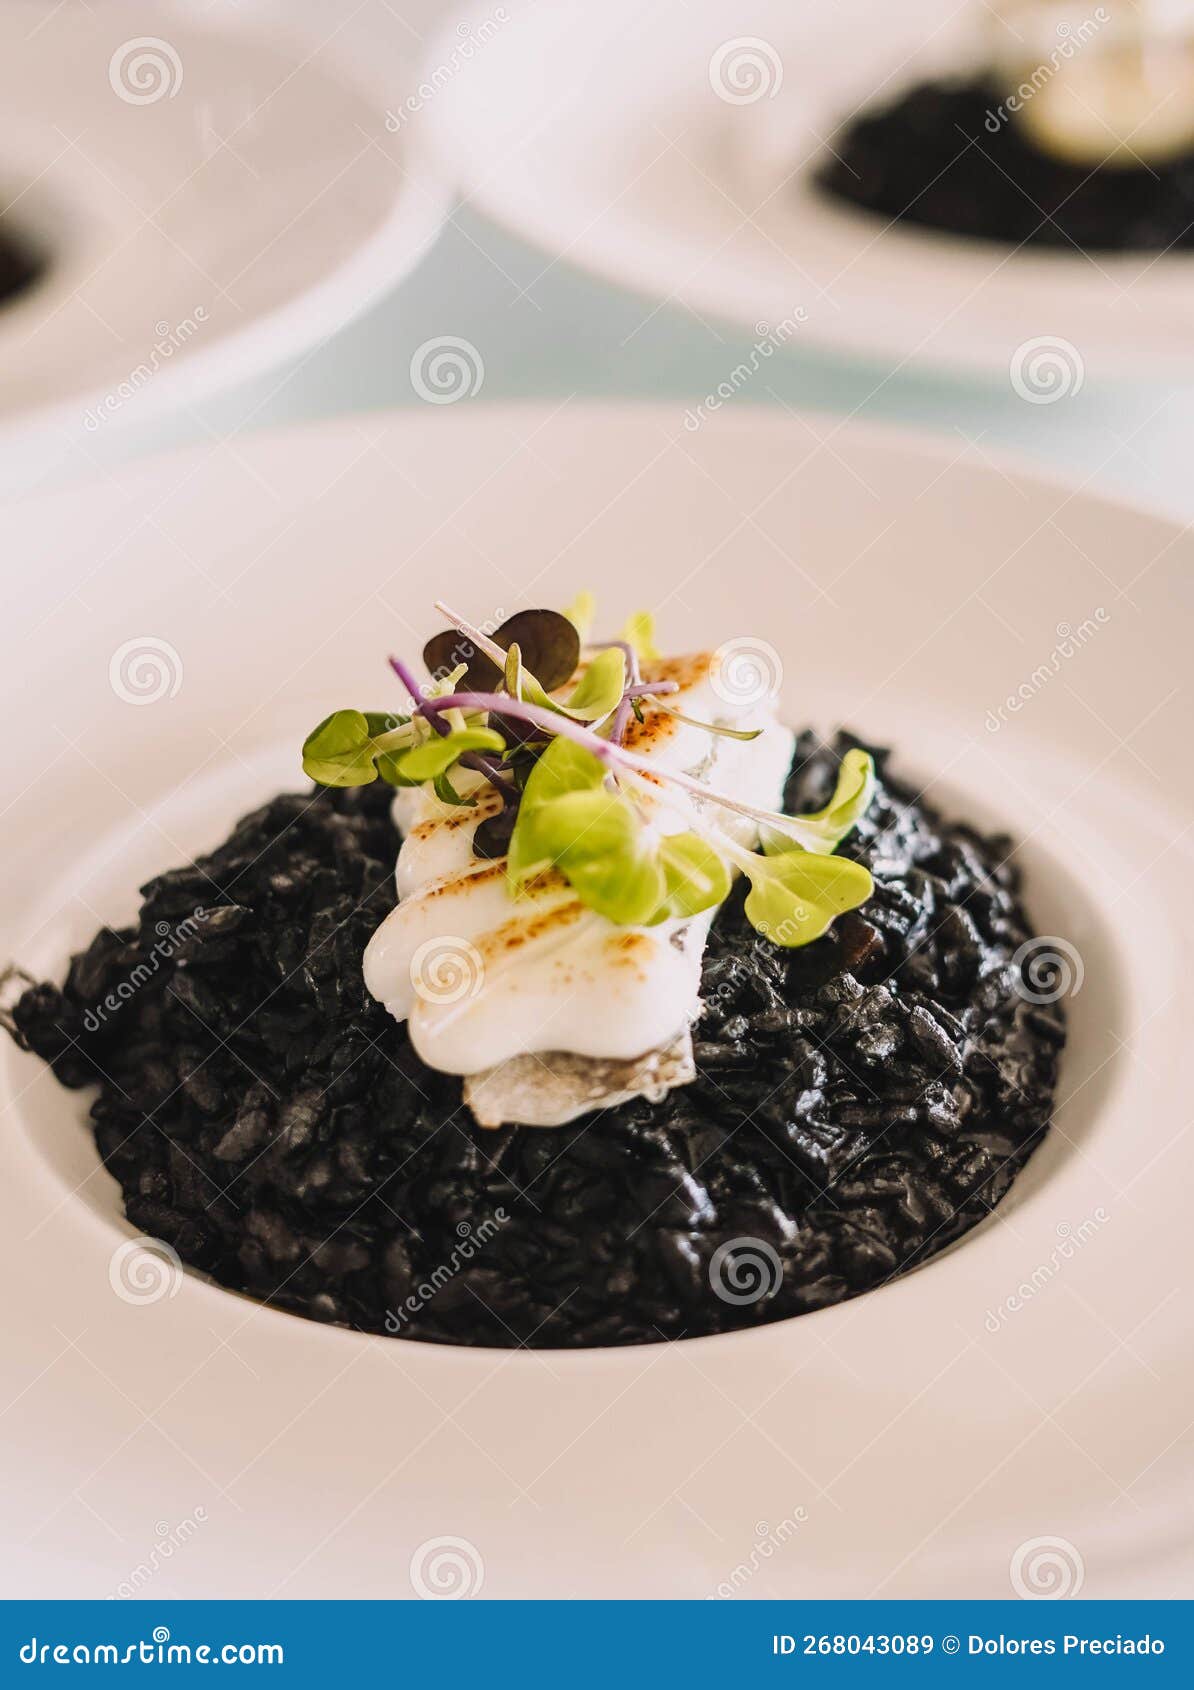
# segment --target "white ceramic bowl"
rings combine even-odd
[[[925,1269],[851,1303],[750,1333],[633,1350],[565,1354],[453,1350],[332,1330],[268,1309],[186,1274],[140,1302],[112,1291],[112,1261],[130,1233],[85,1127],[86,1101],[6,1046],[0,1228],[10,1248],[3,1537],[10,1593],[105,1595],[201,1509],[205,1517],[152,1572],[155,1595],[410,1595],[410,1559],[445,1537],[465,1540],[465,1580],[488,1595],[693,1596],[1005,1595],[1047,1538],[1088,1595],[1174,1595],[1188,1576],[1190,1321],[1188,1270],[1191,795],[1188,651],[1192,541],[1168,523],[953,447],[826,421],[725,412],[695,430],[666,408],[490,409],[462,404],[248,439],[237,454],[182,452],[3,514],[0,544],[20,569],[19,610],[0,627],[8,799],[0,953],[51,975],[103,919],[126,920],[146,876],[217,842],[235,815],[299,777],[296,748],[313,719],[386,679],[385,652],[419,644],[440,593],[481,617],[595,587],[610,618],[649,603],[669,647],[759,631],[781,652],[791,719],[854,727],[891,745],[937,803],[1017,836],[1038,928],[1072,946],[1070,1024],[1056,1126],[994,1218]],[[158,666],[147,705],[127,702],[129,651]]]
[[[43,280],[0,308],[0,433],[8,450],[33,427],[81,441],[243,378],[321,339],[386,291],[414,264],[442,227],[445,193],[419,165],[408,128],[387,129],[385,98],[347,75],[323,35],[293,41],[285,31],[161,6],[57,7],[17,0],[0,14],[0,200],[15,232],[24,226],[51,259]]]
[[[510,0],[510,16],[428,110],[432,144],[473,202],[550,253],[663,300],[731,319],[765,343],[777,335],[799,347],[826,347],[902,366],[909,362],[1006,377],[1017,356],[1021,382],[1038,398],[1110,376],[1173,376],[1191,371],[1194,257],[1190,253],[1096,254],[982,243],[903,225],[828,200],[809,185],[838,128],[859,108],[892,98],[911,80],[980,63],[993,38],[1009,42],[980,1],[904,0],[898,7],[869,0],[753,0],[748,8],[726,0],[645,9],[633,0],[558,0],[551,7]],[[478,0],[466,14],[475,36],[490,8]]]

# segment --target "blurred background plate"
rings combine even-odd
[[[7,444],[33,423],[93,435],[116,428],[134,399],[136,415],[186,403],[316,343],[381,294],[416,263],[442,225],[444,197],[416,161],[408,129],[387,129],[385,96],[339,67],[329,18],[293,38],[273,7],[60,6],[21,0],[0,12],[0,205],[5,233],[45,258],[44,276],[0,307],[0,427]]]
[[[681,406],[470,406],[401,415],[367,415],[152,459],[2,513],[0,554],[16,563],[21,613],[0,620],[0,694],[10,723],[0,955],[53,975],[102,921],[125,922],[148,875],[217,843],[236,815],[299,781],[300,736],[344,697],[385,697],[387,651],[419,648],[438,593],[483,617],[596,589],[608,627],[635,604],[657,611],[661,640],[677,651],[762,632],[783,659],[785,714],[826,727],[841,718],[886,744],[943,809],[1013,832],[1037,929],[1068,948],[1069,1028],[1055,1126],[999,1210],[946,1257],[858,1300],[744,1334],[617,1351],[496,1353],[361,1336],[284,1315],[187,1276],[137,1301],[109,1278],[128,1227],[86,1127],[87,1100],[0,1039],[0,1228],[12,1260],[0,1374],[0,1547],[9,1595],[113,1595],[165,1534],[203,1517],[154,1577],[151,1595],[407,1596],[419,1546],[461,1537],[484,1565],[484,1596],[708,1596],[745,1571],[730,1593],[752,1596],[1007,1596],[1023,1557],[1087,1596],[1173,1596],[1189,1588],[1191,1304],[1186,1292],[1194,1136],[1188,1131],[1193,777],[1188,751],[1192,539],[1177,525],[966,450],[836,419],[721,413],[692,430]]]
[[[1039,336],[1070,344],[1043,372],[1070,387],[1101,375],[1190,375],[1194,365],[1194,255],[1182,253],[1132,255],[1012,248],[903,227],[827,200],[810,188],[810,176],[840,125],[862,106],[890,99],[914,79],[980,63],[996,29],[982,0],[911,0],[881,7],[872,0],[702,0],[644,9],[637,1],[509,0],[509,19],[437,100],[428,117],[435,146],[474,204],[551,253],[665,300],[721,316],[764,338],[803,309],[798,341],[865,356],[1005,377],[1014,352]],[[480,0],[467,14],[475,32],[494,9]]]

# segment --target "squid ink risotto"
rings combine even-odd
[[[25,241],[6,227],[4,218],[0,215],[0,307],[15,299],[41,277],[45,268],[44,261]]]
[[[818,174],[818,186],[827,194],[890,221],[1005,245],[1092,252],[1124,250],[1166,252],[1194,245],[1194,137],[1176,157],[1152,157],[1139,137],[1116,164],[1059,156],[1042,145],[1007,106],[1007,93],[993,80],[920,82],[884,105],[860,112],[834,141],[834,150]],[[1026,115],[1041,108],[1024,106]]]
[[[302,761],[315,789],[277,797],[242,819],[219,849],[146,884],[136,926],[99,932],[59,985],[29,983],[8,1017],[11,1032],[69,1087],[91,1088],[94,1138],[132,1225],[217,1282],[284,1310],[362,1331],[457,1345],[568,1347],[634,1344],[730,1331],[801,1315],[873,1289],[918,1266],[973,1227],[999,1202],[1047,1129],[1064,1033],[1061,1013],[1021,977],[1032,936],[1010,841],[940,817],[877,751],[844,734],[829,746],[783,725],[763,677],[718,653],[661,657],[647,616],[633,617],[618,640],[593,642],[588,595],[566,612],[522,611],[488,636],[440,606],[450,626],[425,648],[426,678],[391,659],[403,696],[395,712],[335,711],[308,735]]]

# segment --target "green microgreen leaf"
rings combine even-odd
[[[564,807],[569,799],[616,798],[605,790],[605,770],[599,759],[584,747],[563,738],[552,739],[526,779],[508,855],[508,879],[515,890],[536,874],[556,864],[564,870],[563,857],[579,868],[588,852],[620,831],[626,832],[626,820],[638,822],[625,798],[615,799],[622,807],[616,815],[605,817],[592,807],[587,811]],[[587,836],[587,828],[596,819],[603,824],[595,835]]]
[[[665,901],[656,915],[656,919],[690,917],[724,901],[730,890],[730,874],[726,864],[710,843],[691,831],[665,836],[659,840],[658,853],[665,879]]]
[[[722,725],[704,722],[689,716],[658,698],[651,695],[651,705],[687,724],[716,736],[728,738],[743,742],[749,742],[759,737],[763,731],[762,727],[748,730],[736,729]]]
[[[794,849],[772,857],[756,856],[741,865],[752,883],[745,902],[745,913],[757,931],[774,943],[787,948],[799,947],[823,936],[835,917],[864,903],[873,893],[873,880],[867,868],[848,859]]]
[[[596,597],[591,591],[585,590],[578,594],[573,603],[562,612],[577,630],[582,645],[588,641],[596,616]]]
[[[426,688],[426,697],[431,698],[446,696],[456,691],[467,675],[468,665],[461,663],[438,679],[433,679],[428,682]]]
[[[599,651],[589,663],[584,674],[563,708],[565,713],[577,720],[588,722],[604,719],[616,708],[626,687],[626,664],[624,652],[615,646]]]
[[[437,776],[433,784],[435,793],[441,802],[454,807],[464,807],[475,808],[477,804],[476,797],[462,795],[456,791],[447,773]]]
[[[729,891],[729,872],[715,849],[693,833],[662,835],[644,825],[638,809],[623,793],[607,790],[605,769],[599,759],[583,747],[559,738],[552,741],[527,780],[508,853],[508,878],[514,890],[550,866],[559,869],[583,903],[619,925],[650,925],[667,918],[685,918],[722,901]]]
[[[822,810],[792,818],[782,818],[761,829],[761,841],[766,855],[778,855],[800,849],[823,854],[832,853],[864,814],[872,799],[875,787],[874,762],[868,753],[856,748],[847,752],[842,760],[833,797]]]
[[[641,662],[655,662],[660,660],[661,655],[655,644],[654,616],[649,612],[640,610],[629,617],[622,631],[621,637],[635,652]]]
[[[582,594],[568,614],[529,610],[506,620],[493,639],[465,623],[430,642],[424,654],[435,674],[424,696],[444,698],[458,691],[484,695],[438,713],[447,734],[436,734],[427,720],[382,712],[337,711],[320,723],[303,745],[303,769],[322,785],[350,787],[382,778],[399,787],[429,782],[445,805],[476,807],[476,798],[458,793],[448,773],[464,754],[499,752],[521,798],[484,821],[485,856],[499,856],[508,841],[507,872],[512,891],[546,868],[557,867],[583,903],[617,924],[634,926],[688,919],[722,902],[730,890],[730,863],[741,869],[751,882],[744,909],[757,930],[785,948],[804,945],[822,936],[836,916],[865,902],[874,886],[866,867],[831,854],[867,809],[875,789],[871,756],[857,748],[843,758],[832,800],[820,811],[796,818],[738,802],[679,771],[651,770],[641,757],[601,739],[593,729],[614,712],[625,695],[628,664],[619,644],[595,652],[565,704],[552,698],[576,672],[582,625],[587,633],[594,607],[592,594]],[[699,830],[667,835],[651,824],[636,785],[654,774],[713,804],[752,818],[761,828],[763,854],[748,851],[729,835],[698,821]],[[645,611],[630,619],[623,636],[641,659],[656,660],[652,619]],[[654,697],[649,703],[703,730],[749,741],[761,732],[701,723]],[[390,660],[408,691],[417,685],[401,663]],[[634,715],[643,720],[641,701],[634,698]]]
[[[413,737],[407,718],[390,713],[374,712],[367,713],[349,709],[334,712],[323,720],[304,742],[302,756],[303,769],[311,779],[324,786],[350,787],[372,783],[378,776],[377,762],[390,745],[408,741]]]
[[[533,809],[572,792],[598,790],[605,785],[606,771],[599,758],[585,747],[563,737],[552,738],[543,753],[532,765],[523,787],[522,807]]]
[[[632,804],[624,795],[602,790],[574,791],[527,811],[525,797],[511,842],[510,876],[516,887],[548,865],[558,867],[584,905],[622,926],[650,923],[666,895],[666,884],[658,855]]]
[[[599,651],[587,666],[584,674],[566,702],[560,703],[551,697],[534,674],[522,663],[520,652],[516,662],[510,660],[517,647],[508,652],[505,680],[506,689],[510,696],[585,724],[604,720],[616,707],[626,686],[625,654],[615,647]]]
[[[523,673],[520,648],[516,642],[507,649],[504,676],[504,684],[507,693],[514,699],[522,699]]]
[[[446,773],[464,752],[478,750],[503,752],[506,744],[501,735],[491,728],[477,727],[435,737],[395,758],[395,769],[404,782],[412,784],[434,779]]]
[[[405,777],[399,767],[401,753],[387,753],[377,757],[376,770],[377,774],[386,784],[400,788],[416,786],[422,783],[418,780]]]

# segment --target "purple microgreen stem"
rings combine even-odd
[[[517,798],[517,789],[512,779],[502,770],[494,759],[481,752],[470,752],[462,755],[459,761],[466,766],[483,775],[507,802]]]
[[[671,681],[655,683],[645,683],[636,681],[626,689],[612,719],[609,735],[610,742],[617,746],[622,746],[629,721],[633,699],[651,696],[654,692],[665,693],[678,691],[678,683]],[[633,650],[620,642],[609,642],[626,650]]]
[[[756,822],[762,820],[775,823],[791,834],[792,819],[719,793],[682,771],[659,768],[647,759],[625,749],[612,735],[608,740],[579,725],[570,718],[500,694],[479,692],[461,692],[434,699],[424,699],[417,707],[441,732],[445,730],[437,720],[439,713],[454,709],[493,711],[526,721],[546,732],[568,738],[588,750],[613,773],[621,766],[656,779],[668,781],[697,796]],[[507,653],[440,600],[434,607],[467,637],[504,669]],[[414,700],[420,697],[417,685],[411,685],[406,667],[393,658],[390,662]],[[633,696],[640,696],[637,682],[625,692],[613,719],[616,727],[624,705]],[[659,682],[646,690],[658,694],[675,689],[675,683]],[[625,641],[605,643],[626,648]],[[624,734],[626,724],[623,720],[619,727]]]
[[[525,721],[549,734],[561,735],[588,749],[604,763],[612,764],[614,749],[608,741],[573,722],[571,718],[504,694],[462,692],[424,701],[422,708],[432,719],[440,712],[452,709],[477,710],[498,713],[504,716]]]
[[[668,695],[679,690],[678,682],[673,681],[661,681],[657,682],[635,682],[627,686],[624,696],[628,701],[635,698],[652,698],[656,695]]]
[[[401,660],[391,655],[388,660],[390,665],[410,696],[414,713],[425,716],[438,734],[444,736],[450,732],[450,727],[426,710],[427,701],[420,686],[413,673]]]
[[[795,838],[798,819],[740,801],[720,793],[681,771],[665,768],[580,726],[569,718],[522,701],[491,693],[458,693],[424,701],[423,709],[432,714],[452,709],[494,711],[526,721],[548,733],[568,738],[589,751],[609,769],[616,773],[620,768],[631,770],[659,782],[670,782],[697,797],[725,808],[752,821],[768,821]]]
[[[609,734],[610,743],[621,748],[631,713],[631,700],[625,693],[615,710],[611,723]]]
[[[641,674],[637,652],[629,642],[619,639],[606,641],[590,642],[591,649],[607,649],[616,648],[622,651],[626,659],[628,677],[632,685],[637,685],[641,679]]]

